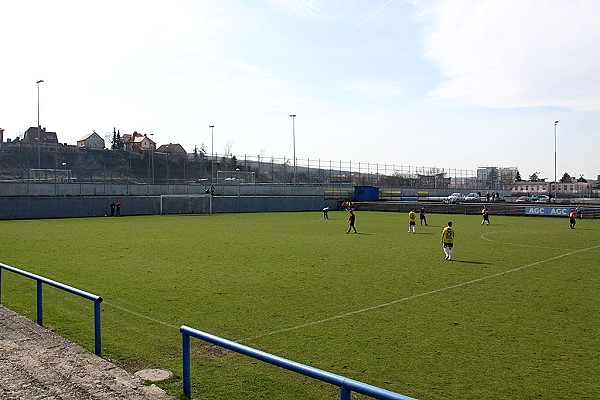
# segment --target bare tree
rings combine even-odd
[[[232,142],[228,140],[224,148],[224,157],[230,157],[232,153],[233,142],[232,144]]]

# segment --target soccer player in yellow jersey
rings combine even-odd
[[[443,229],[441,241],[443,244],[443,249],[446,256],[446,260],[451,261],[452,259],[453,243],[455,232],[452,226],[452,221],[449,221],[447,226]]]
[[[412,230],[412,233],[415,233],[416,227],[416,217],[415,213],[411,210],[410,209],[409,216],[409,228],[408,232],[410,233]]]
[[[486,222],[488,226],[490,224],[489,215],[489,211],[486,205],[482,210],[482,220],[481,225],[484,225]]]

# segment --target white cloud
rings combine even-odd
[[[426,4],[420,17],[426,24],[425,53],[439,67],[443,80],[439,86],[429,94],[433,99],[460,100],[488,107],[536,107],[547,106],[564,107],[581,111],[600,110],[600,56],[597,51],[597,44],[600,40],[600,26],[597,22],[600,12],[600,2],[585,0],[558,1],[530,0],[525,2],[517,0],[459,0],[451,2],[436,0]]]

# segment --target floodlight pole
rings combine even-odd
[[[559,122],[557,119],[554,123],[554,173],[555,183],[554,200],[557,204],[558,200],[558,190],[557,171],[557,135],[556,133],[557,129],[557,125]]]
[[[153,138],[154,134],[150,134],[152,142],[150,145],[151,155],[151,168],[152,175],[151,177],[153,186],[155,183],[155,170],[154,157],[155,143],[153,140]]]
[[[38,169],[42,168],[41,167],[40,145],[41,138],[40,135],[40,93],[39,84],[44,82],[43,80],[39,80],[36,82],[37,86],[37,148]]]
[[[296,159],[295,140],[295,119],[296,115],[294,114],[290,114],[290,117],[292,117],[293,125],[293,165],[294,169],[293,176],[293,181],[295,185],[297,183],[296,172]]]
[[[209,127],[211,130],[211,185],[213,184],[214,176],[214,125],[210,125]]]

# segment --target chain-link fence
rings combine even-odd
[[[188,184],[212,182],[219,184],[321,184],[330,186],[367,185],[380,187],[459,190],[509,190],[514,178],[498,172],[481,175],[478,170],[466,170],[438,167],[421,167],[382,163],[311,159],[298,159],[241,155],[208,155],[200,153],[184,154],[153,151],[133,151],[77,148],[73,146],[45,144],[39,148],[22,143],[4,143],[0,153],[0,179],[5,181],[155,184]]]

